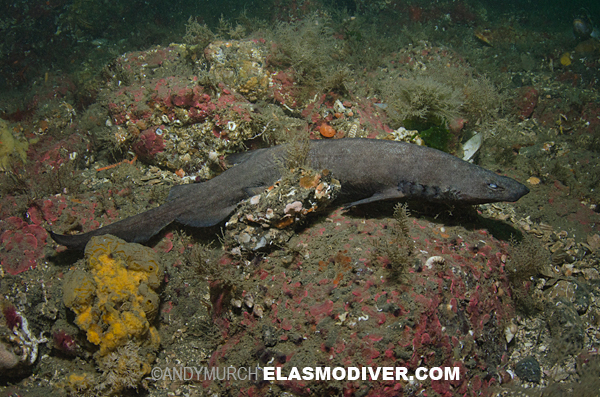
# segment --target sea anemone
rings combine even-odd
[[[59,330],[53,334],[54,346],[61,352],[68,356],[72,356],[76,355],[79,349],[79,346],[72,336],[67,333],[67,332],[63,330]]]
[[[22,323],[22,319],[14,306],[9,304],[5,304],[2,309],[2,312],[6,321],[6,324],[9,329],[12,330],[16,328],[20,328]]]

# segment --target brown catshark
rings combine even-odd
[[[310,140],[307,164],[317,170],[328,169],[341,184],[341,192],[335,202],[347,207],[391,199],[418,199],[436,202],[475,204],[504,201],[514,202],[530,191],[526,186],[510,178],[502,176],[438,150],[401,142],[370,139],[340,139],[336,140]],[[287,151],[285,146],[270,147],[236,155],[237,164],[211,180],[201,183],[173,186],[165,204],[139,214],[86,233],[75,235],[60,235],[51,232],[52,238],[58,243],[74,249],[83,249],[92,236],[110,234],[131,242],[145,242],[173,221],[195,227],[206,227],[215,225],[229,216],[240,202],[272,185],[280,178]]]

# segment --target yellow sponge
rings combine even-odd
[[[101,357],[132,340],[138,340],[140,344],[147,339],[152,346],[158,347],[159,341],[158,332],[149,324],[158,311],[159,299],[155,291],[160,285],[161,268],[152,249],[138,244],[132,244],[110,235],[92,238],[86,247],[85,254],[89,272],[74,270],[66,276],[63,291],[63,303],[76,313],[75,323],[86,332],[88,341],[99,346]]]

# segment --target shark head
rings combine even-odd
[[[527,187],[514,179],[496,174],[480,167],[478,167],[477,173],[472,173],[471,177],[467,179],[457,187],[457,195],[461,202],[472,204],[479,204],[495,202],[515,202],[525,195],[530,191]]]

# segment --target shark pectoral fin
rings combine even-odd
[[[193,227],[207,227],[216,225],[230,215],[234,211],[237,206],[237,202],[236,204],[219,209],[199,209],[195,211],[188,211],[179,215],[175,220],[181,224]]]
[[[347,209],[354,206],[385,200],[400,199],[406,196],[400,191],[396,189],[388,189],[381,192],[376,193],[369,197],[344,205],[343,209]]]

